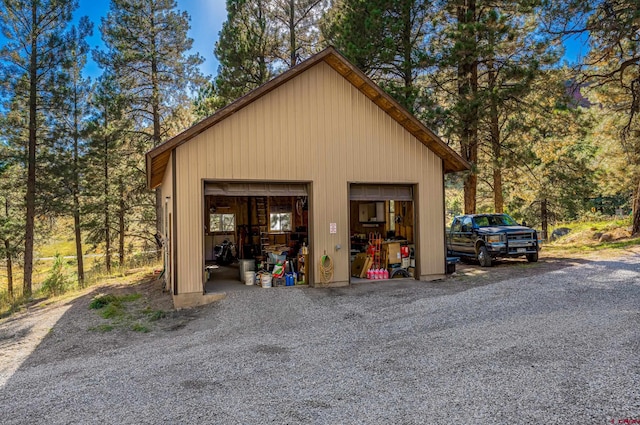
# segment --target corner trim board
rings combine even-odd
[[[177,239],[178,241],[177,222],[177,183],[176,160],[177,150],[173,148],[172,155],[172,166],[173,170],[172,177],[173,203],[173,225],[174,229],[173,234],[173,259],[174,263],[173,272],[174,276],[173,277],[173,294],[178,296],[178,246]]]

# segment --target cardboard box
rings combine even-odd
[[[382,249],[383,255],[388,265],[389,264],[394,264],[401,263],[402,259],[401,252],[401,246],[399,242],[386,242],[382,244]]]
[[[371,256],[367,256],[367,261],[365,265],[360,276],[360,278],[366,278],[367,276],[367,272],[373,265],[373,259]]]
[[[370,258],[364,253],[356,254],[355,258],[351,266],[351,276],[356,277],[363,277],[363,273],[366,278],[366,273],[368,269],[368,265],[370,264]]]

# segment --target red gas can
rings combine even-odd
[[[410,251],[409,246],[401,246],[401,254],[402,258],[408,258],[410,255]]]

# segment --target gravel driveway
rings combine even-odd
[[[587,261],[549,271],[543,266],[511,266],[512,277],[498,282],[470,277],[431,283],[404,281],[359,284],[345,289],[278,288],[230,293],[225,300],[166,321],[174,325],[134,336],[123,331],[104,335],[86,330],[89,311],[86,298],[78,299],[62,316],[51,332],[0,388],[1,424],[52,424],[87,423],[134,424],[183,423],[200,424],[607,424],[640,419],[640,254],[630,254],[622,258]],[[73,333],[77,338],[57,338],[65,332]]]

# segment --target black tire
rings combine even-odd
[[[528,262],[538,262],[538,252],[530,254],[528,254],[526,256]]]
[[[477,258],[479,262],[481,267],[491,267],[492,265],[492,259],[487,248],[484,245],[480,247],[478,251]]]
[[[397,269],[393,271],[390,276],[391,279],[396,278],[408,278],[410,277],[408,271],[404,269]]]

